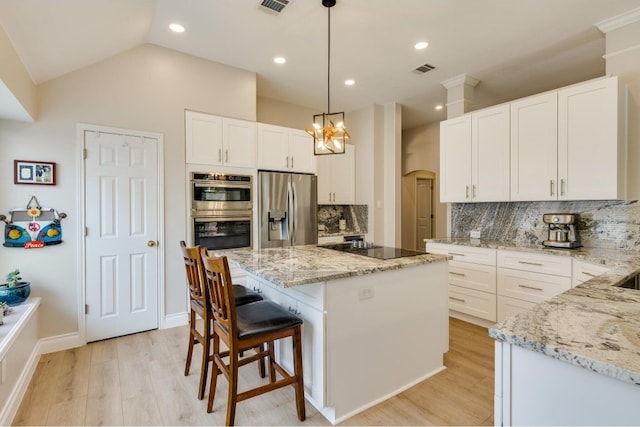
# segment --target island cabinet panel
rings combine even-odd
[[[315,406],[323,407],[325,403],[324,384],[324,340],[325,314],[323,309],[324,301],[324,283],[314,283],[293,288],[280,288],[269,282],[248,274],[247,279],[247,285],[252,289],[261,293],[265,299],[275,302],[303,319],[302,333],[303,337],[303,372],[305,388],[305,394]],[[276,360],[291,373],[293,373],[293,356],[291,338],[275,343]]]
[[[495,355],[496,359],[494,424],[503,426],[544,425],[598,425],[603,426],[620,425],[637,425],[640,421],[640,387],[540,353],[496,340]]]
[[[446,275],[447,262],[433,263],[326,282],[326,330],[327,404],[335,409],[335,418],[338,422],[418,383],[443,369],[443,353],[448,350],[448,320]]]

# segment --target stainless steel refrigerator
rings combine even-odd
[[[263,171],[258,171],[259,223],[259,248],[269,248],[313,244],[317,244],[317,179],[316,175]]]

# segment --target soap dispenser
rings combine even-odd
[[[346,230],[346,221],[343,213],[340,214],[339,223],[339,229],[341,232]]]

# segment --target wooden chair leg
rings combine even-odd
[[[273,363],[275,361],[274,352],[274,345],[273,341],[269,341],[271,342],[268,342],[268,356],[269,360],[268,361],[270,382],[272,383],[276,381],[276,372]]]
[[[226,421],[226,426],[233,426],[234,424],[235,413],[237,401],[238,372],[238,353],[233,349],[229,349],[230,353],[229,360],[229,384],[227,408]]]
[[[266,359],[262,358],[258,360],[259,368],[259,374],[261,378],[265,378],[266,376],[265,360]],[[264,345],[262,343],[260,346],[255,349],[258,352],[264,351],[263,350]]]
[[[302,365],[302,344],[301,329],[298,325],[295,329],[293,340],[294,366],[294,373],[297,377],[297,381],[295,385],[296,404],[299,421],[304,421],[306,417],[306,413],[304,395],[303,370]]]
[[[219,354],[219,337],[214,333],[213,337],[212,368],[212,373],[209,390],[210,389],[208,400],[207,411],[209,413],[213,412],[213,405],[217,384],[217,378],[219,371],[217,364],[216,355]]]
[[[187,376],[189,375],[190,367],[191,363],[194,344],[195,338],[192,332],[192,328],[194,324],[195,320],[195,314],[192,310],[190,314],[189,331],[189,335],[188,350],[187,355],[184,375]]]
[[[204,341],[202,344],[203,347],[202,352],[201,371],[200,378],[198,396],[198,400],[203,400],[206,388],[206,383],[208,375],[208,371],[210,356],[210,330],[211,326],[210,322],[205,322],[204,326],[203,335]]]

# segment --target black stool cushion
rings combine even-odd
[[[235,302],[236,306],[238,306],[246,304],[263,300],[262,296],[256,292],[250,290],[244,286],[240,285],[235,285],[234,283],[233,287]]]
[[[238,332],[238,339],[247,338],[267,333],[285,329],[302,324],[303,320],[274,302],[268,301],[259,301],[236,307],[236,312]]]

